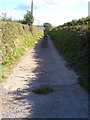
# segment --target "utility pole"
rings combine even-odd
[[[38,20],[38,27],[40,24],[40,20]]]
[[[88,3],[88,17],[90,17],[90,0]],[[88,18],[88,29],[90,29],[90,22]]]
[[[31,14],[33,17],[33,0],[31,2]],[[33,36],[33,25],[31,25],[31,30]]]
[[[31,2],[31,13],[33,17],[33,0]]]

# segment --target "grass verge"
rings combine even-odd
[[[20,58],[20,57],[24,55],[27,49],[31,47],[43,34],[43,30],[41,30],[41,29],[34,26],[33,27],[33,36],[31,33],[28,25],[24,25],[17,22],[10,22],[6,21],[8,22],[2,22],[2,38],[0,40],[0,49],[2,52],[2,56],[1,54],[2,59],[0,59],[0,66],[2,69],[0,72],[0,79],[1,77],[2,75],[2,80],[1,78],[0,81],[3,81],[7,76],[10,72],[12,67],[11,66],[16,64],[17,62]]]
[[[88,55],[87,51],[88,47],[88,34],[90,37],[90,30],[84,30],[84,32],[81,30],[84,29],[83,26],[80,28],[80,31],[77,31],[77,27],[78,27],[77,25],[75,30],[75,25],[73,30],[72,27],[68,26],[70,27],[66,26],[68,27],[58,27],[49,32],[49,36],[50,35],[53,42],[55,46],[58,50],[59,52],[63,54],[64,58],[70,63],[71,67],[72,67],[80,74],[80,78],[79,81],[80,85],[84,87],[86,91],[90,92],[90,86],[88,78]]]

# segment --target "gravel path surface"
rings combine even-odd
[[[2,107],[3,105],[2,113],[2,117],[5,118],[88,118],[88,96],[84,89],[80,87],[77,81],[78,77],[74,71],[66,67],[67,62],[60,56],[54,47],[48,35],[48,43],[47,47],[42,47],[42,43],[43,39],[42,37],[35,45],[31,47],[14,68],[8,78],[6,82],[2,83],[1,87],[3,92],[0,91],[2,94]],[[53,88],[54,92],[44,95],[40,95],[30,92],[32,90],[43,85],[47,85]]]

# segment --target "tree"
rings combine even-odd
[[[50,23],[44,23],[43,26],[45,27],[45,31],[49,32],[53,27]]]
[[[1,19],[2,21],[6,21],[7,19],[7,13],[2,13]]]
[[[32,33],[32,27],[34,20],[34,18],[31,12],[32,11],[28,11],[27,9],[27,12],[25,16],[24,17],[24,22],[30,26],[30,29]]]

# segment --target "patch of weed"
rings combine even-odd
[[[37,88],[31,91],[37,94],[48,94],[54,91],[53,90],[53,89],[47,86],[42,86],[44,87]]]

